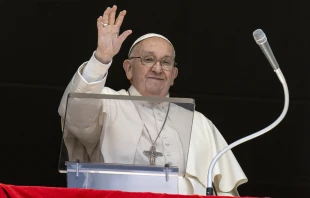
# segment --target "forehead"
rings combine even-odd
[[[139,43],[139,47],[138,45],[137,48],[140,53],[144,53],[153,54],[157,56],[173,56],[174,49],[170,43],[164,39],[156,37],[152,37],[144,40]]]

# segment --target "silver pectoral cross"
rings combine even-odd
[[[151,146],[150,151],[144,151],[143,154],[148,157],[149,157],[150,165],[155,165],[155,161],[157,157],[162,156],[164,155],[160,152],[156,152],[156,148],[155,146]]]

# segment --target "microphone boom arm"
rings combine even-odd
[[[207,195],[213,195],[212,180],[213,182],[212,175],[213,169],[215,165],[219,158],[229,150],[245,142],[264,134],[272,129],[276,126],[282,121],[286,114],[288,109],[289,103],[289,93],[286,81],[279,67],[275,70],[274,70],[283,86],[284,92],[285,101],[283,110],[280,116],[272,124],[265,128],[251,135],[245,137],[241,139],[234,142],[223,149],[215,156],[211,163],[209,167],[208,173],[207,190]]]

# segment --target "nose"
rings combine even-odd
[[[152,71],[156,72],[157,73],[161,73],[162,71],[161,64],[160,66],[160,61],[157,61],[153,67],[152,66]]]

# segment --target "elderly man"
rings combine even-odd
[[[73,150],[86,149],[87,156],[95,161],[99,154],[105,163],[145,164],[149,163],[149,159],[145,152],[147,150],[164,148],[163,139],[167,142],[171,142],[169,149],[171,155],[156,158],[156,165],[163,165],[169,162],[181,169],[185,167],[185,177],[179,180],[179,194],[198,194],[205,195],[206,191],[208,168],[214,156],[227,145],[217,128],[204,116],[195,110],[192,128],[192,133],[187,166],[183,165],[184,160],[179,153],[182,148],[182,139],[179,128],[168,117],[169,107],[164,107],[160,113],[163,118],[162,122],[155,121],[157,118],[153,111],[153,107],[146,107],[135,105],[124,106],[116,102],[112,104],[104,100],[94,100],[82,105],[76,104],[75,108],[67,116],[66,130],[71,136],[71,140],[66,141],[70,158],[74,155]],[[88,62],[82,64],[69,84],[63,96],[59,109],[59,114],[64,118],[67,96],[71,92],[112,94],[117,95],[154,96],[169,97],[169,90],[178,74],[178,70],[175,65],[175,50],[171,42],[164,36],[157,34],[147,34],[138,38],[129,50],[129,58],[124,61],[123,67],[132,86],[127,90],[116,91],[105,86],[105,81],[114,56],[118,53],[124,40],[133,32],[128,30],[119,35],[119,30],[127,11],[121,11],[115,21],[117,6],[106,9],[103,15],[97,19],[98,39],[97,48]],[[229,151],[219,160],[214,169],[214,184],[219,195],[238,195],[237,188],[240,184],[247,182],[247,179],[231,151]],[[98,144],[98,139],[104,139],[102,144]],[[100,152],[95,154],[96,147]],[[150,163],[155,165],[155,160]]]

